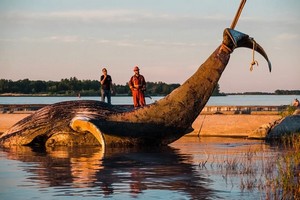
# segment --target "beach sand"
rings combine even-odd
[[[255,114],[239,114],[235,115],[233,114],[229,115],[223,114],[215,114],[213,115],[199,115],[192,125],[193,131],[188,135],[197,135],[200,133],[201,136],[247,136],[260,127],[260,126],[271,123],[281,118],[281,116],[276,114],[265,114],[261,115]]]
[[[254,115],[248,114],[250,115],[242,114],[235,115],[223,114],[216,114],[212,115],[199,115],[192,125],[194,131],[189,133],[188,135],[198,135],[199,131],[201,136],[246,136],[256,129],[262,125],[270,123],[276,120],[281,118],[281,116],[272,114],[270,115],[266,114],[262,115]],[[2,113],[0,116],[0,133],[3,133],[16,123],[30,114],[26,113]]]
[[[10,114],[2,113],[4,114],[0,114],[0,133],[2,133],[9,129],[12,126],[16,123],[21,120],[27,116],[31,115],[29,114],[23,114],[25,113],[19,114]]]

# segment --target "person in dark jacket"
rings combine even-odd
[[[111,76],[107,74],[107,70],[108,69],[104,68],[103,67],[102,72],[103,73],[100,78],[101,88],[101,101],[105,102],[105,96],[107,99],[107,103],[110,104],[111,104],[111,94],[113,93],[113,89],[112,80]]]

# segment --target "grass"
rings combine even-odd
[[[250,149],[246,152],[233,155],[226,155],[222,157],[213,156],[213,159],[209,161],[211,155],[208,155],[206,160],[200,162],[199,165],[200,169],[206,168],[209,162],[212,170],[220,174],[224,179],[226,184],[230,183],[234,186],[232,179],[238,184],[241,192],[249,191],[248,192],[258,191],[260,194],[262,199],[300,199],[300,133],[282,138],[274,148],[278,149],[279,154],[273,154],[269,152],[264,152],[264,149]]]
[[[297,107],[288,105],[286,109],[284,111],[280,112],[280,114],[283,118],[289,116],[293,114],[296,109],[296,108]]]
[[[277,190],[273,191],[278,195],[282,195],[283,199],[300,199],[300,138],[299,134],[294,134],[294,135],[286,137],[282,139],[282,149],[285,153],[280,157],[277,162],[278,172],[278,176],[273,179],[274,186]]]

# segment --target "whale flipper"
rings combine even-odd
[[[104,137],[100,129],[94,124],[90,121],[90,118],[82,116],[77,116],[73,118],[70,123],[70,126],[74,131],[79,132],[85,132],[87,131],[93,135],[99,142],[103,149],[104,148],[106,147]]]

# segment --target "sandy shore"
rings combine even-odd
[[[205,136],[246,136],[259,127],[264,124],[267,124],[281,118],[281,116],[272,114],[270,115],[265,114],[263,115],[241,115],[243,114],[235,115],[228,115],[223,114],[219,115],[199,115],[192,125],[192,128],[195,130],[188,135],[197,135],[200,129],[200,135]],[[0,133],[3,133],[20,120],[31,114],[15,113],[4,113],[0,115]]]
[[[5,114],[0,114],[0,133],[2,133],[9,129],[12,126],[17,122],[29,115],[31,114],[9,114],[3,113]]]
[[[249,115],[244,114],[234,115],[226,115],[223,114],[219,115],[199,115],[192,125],[193,131],[188,135],[198,135],[199,132],[203,136],[247,136],[261,126],[275,121],[281,118],[281,116],[272,114],[256,115],[249,114]]]

